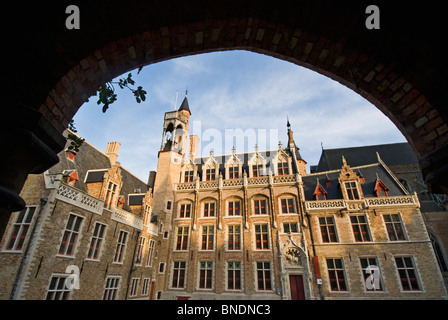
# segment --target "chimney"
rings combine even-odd
[[[194,159],[197,158],[198,154],[198,147],[200,139],[199,138],[197,135],[190,135],[190,146],[189,148],[190,158]]]
[[[118,142],[109,142],[107,147],[106,154],[109,158],[112,166],[115,164],[118,157],[118,152],[120,145],[120,143]]]

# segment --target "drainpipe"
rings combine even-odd
[[[25,267],[26,261],[27,263],[29,251],[35,235],[35,231],[40,220],[41,213],[48,200],[47,197],[42,197],[40,200],[40,205],[33,228],[31,233],[27,244],[19,266],[18,272],[17,272],[11,292],[8,300],[12,300],[16,299],[17,290],[21,276]]]
[[[137,230],[136,241],[134,248],[131,264],[127,281],[127,285],[125,297],[125,300],[127,300],[131,278],[132,273],[135,269],[134,268],[134,263],[135,256],[139,241],[139,237],[141,232],[140,230]]]

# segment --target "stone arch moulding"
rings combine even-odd
[[[11,49],[7,53],[4,73],[13,75],[13,81],[4,82],[3,90],[9,94],[5,99],[12,106],[6,108],[2,127],[6,166],[0,172],[1,209],[6,213],[24,206],[18,195],[28,174],[42,172],[57,161],[55,154],[63,148],[65,141],[61,134],[78,109],[101,85],[117,76],[141,66],[177,57],[200,53],[225,50],[242,49],[265,54],[306,67],[331,78],[350,88],[371,102],[393,121],[410,143],[419,158],[422,171],[433,192],[448,192],[448,112],[444,109],[447,80],[445,74],[446,60],[441,49],[439,29],[443,31],[441,14],[422,6],[403,6],[377,1],[382,13],[381,30],[374,31],[365,29],[365,9],[367,4],[362,1],[348,4],[343,1],[283,1],[251,0],[206,2],[193,0],[169,2],[150,1],[134,6],[117,1],[84,3],[81,9],[81,26],[79,30],[69,30],[65,28],[63,12],[68,4],[63,1],[49,7],[33,4],[10,12],[22,12],[21,27],[5,35],[5,41]],[[6,141],[11,132],[17,137],[14,143]]]

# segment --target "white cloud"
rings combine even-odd
[[[157,153],[161,144],[164,113],[174,109],[177,91],[179,92],[177,106],[182,102],[184,91],[188,86],[188,98],[192,114],[190,133],[193,129],[193,121],[201,121],[202,130],[217,129],[224,135],[225,129],[256,129],[277,130],[278,138],[286,145],[286,115],[291,122],[296,142],[301,149],[302,156],[311,164],[317,163],[322,141],[326,148],[405,141],[403,137],[387,117],[372,105],[354,92],[338,83],[307,69],[262,55],[245,52],[231,51],[185,57],[147,66],[134,80],[148,91],[148,101],[138,105],[131,95],[124,96],[120,90],[118,99],[104,115],[94,99],[81,108],[75,118],[79,133],[100,150],[105,150],[108,141],[121,141],[119,161],[129,170],[145,181],[149,170],[157,170]],[[204,141],[204,149],[210,143]],[[246,146],[252,151],[254,146]]]

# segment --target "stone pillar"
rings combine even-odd
[[[9,219],[11,212],[22,210],[25,206],[25,202],[19,195],[22,188],[28,175],[41,173],[57,163],[59,161],[57,155],[65,146],[66,140],[40,112],[32,108],[10,102],[7,107],[3,107],[0,119],[0,148],[1,152],[0,179],[0,238],[2,237]]]

